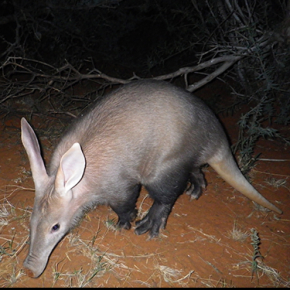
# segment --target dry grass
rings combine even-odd
[[[248,231],[244,231],[244,230],[238,228],[236,222],[235,222],[232,230],[230,231],[228,231],[227,237],[233,239],[234,241],[238,241],[243,242],[249,237],[249,235]]]
[[[211,268],[215,274],[206,276],[193,268],[186,270],[179,264],[174,265],[167,262],[162,249],[156,252],[127,255],[117,252],[112,248],[103,246],[103,242],[108,239],[108,235],[119,234],[115,226],[115,221],[110,215],[104,222],[99,218],[97,226],[93,230],[88,240],[83,239],[81,232],[87,230],[86,224],[91,222],[89,216],[85,216],[78,228],[67,235],[63,241],[62,249],[66,252],[67,260],[77,260],[81,261],[78,268],[66,267],[59,260],[53,264],[49,282],[52,287],[106,287],[110,286],[117,287],[155,287],[214,287],[231,288],[236,286],[232,280],[223,275],[217,260],[214,264],[199,254],[200,261]],[[1,229],[16,223],[25,229],[25,237],[19,236],[17,232],[11,231],[1,236],[0,275],[0,287],[13,287],[21,284],[24,279],[29,279],[24,274],[21,268],[22,260],[18,259],[18,255],[28,240],[28,218],[30,211],[16,208],[3,200],[0,210]],[[234,256],[240,257],[239,261],[233,265],[226,266],[233,269],[233,277],[243,277],[249,281],[253,280],[252,261],[251,247],[247,241],[249,232],[240,228],[235,221],[231,231],[223,235],[230,240],[238,241],[247,245],[244,253],[236,250],[228,243],[203,229],[203,230],[187,225],[188,234],[192,233],[193,238],[184,240],[184,248],[188,244],[215,244],[223,248],[227,252]],[[289,281],[282,277],[277,270],[268,266],[264,262],[259,260],[254,278],[259,286],[259,282],[265,275],[270,283],[264,286],[289,287]],[[143,216],[150,205],[146,194],[139,205],[139,216]],[[133,244],[128,238],[131,248],[138,249],[138,245]],[[164,243],[169,242],[165,239]]]

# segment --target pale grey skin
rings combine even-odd
[[[23,117],[21,121],[22,141],[28,155],[35,186],[35,198],[30,227],[30,246],[29,253],[24,263],[29,276],[38,277],[44,270],[51,252],[64,235],[74,226],[86,210],[97,204],[109,204],[119,217],[118,226],[127,229],[131,228],[131,223],[136,217],[136,203],[141,185],[145,186],[154,202],[147,216],[136,224],[135,234],[142,234],[148,231],[151,238],[158,235],[159,229],[164,228],[169,214],[178,196],[184,192],[197,199],[205,185],[204,177],[200,170],[201,165],[208,163],[231,185],[253,201],[280,214],[281,210],[268,201],[250,185],[241,173],[232,155],[224,130],[211,110],[200,100],[182,89],[165,82],[151,81],[136,81],[117,90],[93,105],[89,112],[78,118],[61,139],[52,156],[48,173],[45,168],[37,138],[33,130]]]

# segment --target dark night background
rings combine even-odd
[[[213,95],[209,102],[213,109],[233,113],[242,104],[248,103],[253,109],[239,119],[240,137],[234,150],[240,150],[243,157],[251,157],[254,144],[260,137],[267,138],[277,137],[284,141],[288,142],[272,125],[276,123],[286,125],[290,122],[289,82],[290,66],[289,48],[290,36],[289,4],[287,0],[245,1],[152,0],[72,0],[68,1],[46,0],[37,1],[27,0],[1,1],[0,8],[0,52],[2,75],[0,86],[0,115],[16,114],[23,109],[15,105],[20,98],[32,113],[40,111],[46,115],[49,110],[43,110],[47,105],[44,101],[48,100],[63,113],[77,99],[77,106],[69,109],[75,113],[89,104],[100,90],[96,89],[82,96],[72,93],[72,88],[76,85],[86,86],[93,79],[92,75],[100,72],[110,77],[119,78],[114,81],[100,77],[95,77],[94,81],[101,89],[113,83],[136,76],[143,78],[160,77],[186,67],[191,69],[210,60],[244,56],[239,61],[235,61],[218,75],[214,75],[222,65],[231,62],[227,60],[197,69],[194,73],[178,73],[173,77],[163,77],[169,81],[187,76],[188,86],[197,82],[203,82],[202,86],[218,77],[233,93],[233,99],[225,105],[225,100]],[[90,73],[90,78],[83,75]],[[186,86],[183,81],[179,84]]]

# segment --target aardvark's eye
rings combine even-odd
[[[59,230],[60,226],[59,224],[56,224],[52,227],[52,231],[55,232],[55,231]]]

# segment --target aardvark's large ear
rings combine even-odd
[[[35,134],[33,130],[24,117],[21,120],[21,139],[27,153],[29,160],[36,191],[36,193],[41,191],[41,187],[43,186],[47,179],[48,178],[44,163],[41,154],[39,143]]]
[[[84,155],[82,151],[79,143],[74,143],[72,147],[62,156],[55,180],[55,188],[57,193],[61,196],[71,198],[71,190],[81,179],[84,173],[86,164]]]

